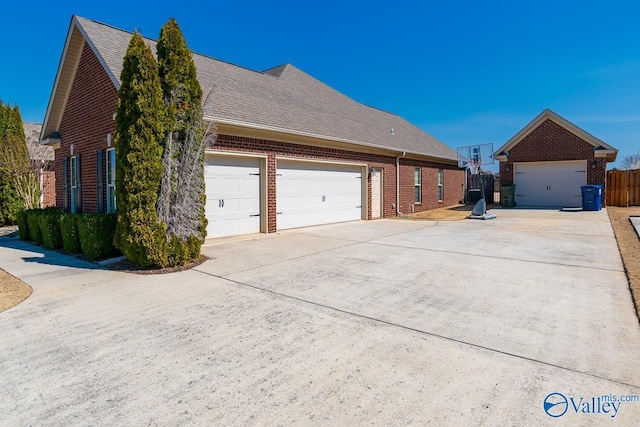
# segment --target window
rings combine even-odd
[[[107,213],[115,213],[116,211],[115,181],[116,172],[115,157],[115,149],[108,149],[106,152],[106,167],[107,209]]]
[[[443,183],[444,179],[443,175],[444,175],[443,169],[438,169],[438,201],[442,202],[444,199],[444,190]]]
[[[421,168],[417,166],[414,170],[414,177],[415,199],[415,203],[421,203]]]
[[[70,178],[71,200],[71,212],[74,213],[80,212],[80,160],[78,155],[71,157],[70,162]]]

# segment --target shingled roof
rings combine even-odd
[[[334,141],[373,147],[449,161],[456,159],[456,153],[440,141],[398,116],[357,102],[323,83],[290,64],[286,64],[261,72],[248,69],[206,56],[194,53],[194,60],[205,99],[204,112],[205,119],[236,124],[241,126],[265,128],[293,135],[299,134]],[[72,32],[79,31],[104,66],[117,89],[120,85],[119,78],[131,33],[111,26],[81,17],[73,16],[68,41],[72,39]],[[58,129],[45,118],[43,136]],[[145,39],[154,51],[156,42],[150,39]],[[63,68],[64,57],[60,67]]]

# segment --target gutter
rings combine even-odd
[[[400,200],[400,161],[399,163],[400,158],[404,158],[406,154],[406,152],[402,152],[402,154],[397,156],[396,157],[396,216],[401,215],[399,202]]]

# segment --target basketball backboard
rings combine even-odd
[[[467,165],[487,165],[494,164],[493,149],[493,144],[491,143],[472,145],[458,148],[457,153],[458,163],[459,167],[467,167]]]

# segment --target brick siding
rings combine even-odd
[[[52,170],[48,171],[42,171],[42,189],[43,203],[43,207],[51,207],[56,206],[56,202],[55,181],[56,183],[55,175],[55,171]]]
[[[81,155],[81,200],[83,212],[97,212],[96,150],[105,150],[107,146],[106,135],[113,132],[115,124],[113,117],[117,103],[117,92],[108,76],[89,46],[85,45],[63,117],[60,129],[62,135],[61,146],[55,153],[56,204],[61,210],[64,206],[63,159],[72,155],[70,149],[73,143],[75,154]],[[394,217],[396,213],[396,157],[275,141],[220,134],[212,150],[228,151],[249,154],[253,153],[267,156],[267,180],[268,232],[275,232],[277,227],[276,210],[276,156],[325,161],[335,161],[360,163],[383,171],[383,217]],[[412,204],[416,212],[457,204],[462,198],[463,171],[454,166],[415,160],[401,159],[400,212],[410,213]],[[415,166],[422,167],[422,204],[414,204],[413,170]],[[444,169],[444,201],[437,201],[437,172],[439,168]],[[370,180],[368,180],[369,207],[367,217],[371,218]],[[70,197],[68,193],[66,205],[70,205]],[[106,194],[104,202],[106,207]]]
[[[229,135],[219,135],[213,150],[231,151],[267,155],[268,197],[267,201],[269,222],[268,227],[269,232],[276,231],[276,156],[323,161],[340,161],[367,164],[369,168],[373,167],[383,171],[383,217],[392,217],[396,215],[394,207],[396,200],[396,161],[395,157],[319,147]],[[416,165],[422,168],[424,184],[422,192],[423,204],[414,206],[416,212],[455,204],[461,201],[464,172],[455,167],[428,162],[402,159],[400,167],[401,172],[400,199],[400,212],[408,213],[414,201],[413,170]],[[437,200],[437,168],[445,169],[445,199],[442,203]],[[367,217],[371,219],[371,184],[368,180],[368,210]],[[410,186],[407,183],[410,176]]]
[[[66,107],[61,121],[60,130],[62,136],[60,148],[55,151],[56,204],[59,209],[63,209],[65,205],[64,197],[63,164],[63,158],[71,156],[70,146],[74,145],[74,154],[80,154],[81,187],[81,204],[82,212],[98,212],[98,192],[96,170],[96,151],[107,149],[107,134],[112,133],[115,125],[112,115],[116,112],[117,100],[117,92],[111,80],[88,44],[85,44]],[[106,206],[106,196],[103,191],[103,206]],[[70,206],[70,195],[68,191],[67,198],[67,206]],[[105,169],[103,164],[103,183],[107,179],[104,175]]]
[[[414,212],[420,212],[453,205],[460,203],[464,198],[464,182],[465,172],[456,166],[452,166],[414,160],[401,159],[400,170],[400,213],[406,214]],[[415,199],[415,167],[421,167],[421,202],[417,203]],[[444,198],[443,202],[438,200],[438,169],[443,169],[444,185],[443,194]]]
[[[509,151],[508,162],[500,162],[500,185],[510,185],[514,183],[514,163],[523,162],[567,161],[586,160],[587,166],[587,184],[599,184],[603,186],[603,193],[602,200],[604,205],[605,198],[606,158],[594,158],[594,147],[583,139],[548,118],[531,132]]]

